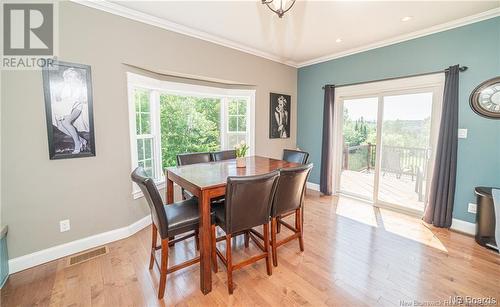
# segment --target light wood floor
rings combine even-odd
[[[375,209],[368,205],[345,198],[320,197],[317,193],[309,191],[305,207],[305,252],[299,253],[298,242],[291,242],[279,249],[279,265],[270,277],[266,275],[265,263],[262,261],[234,273],[235,290],[232,296],[227,295],[225,268],[219,264],[220,272],[213,277],[213,291],[204,297],[199,290],[199,270],[196,265],[167,276],[167,293],[163,301],[157,301],[158,270],[148,271],[148,252],[150,241],[149,227],[129,238],[109,244],[109,254],[74,266],[67,266],[67,259],[62,259],[12,275],[2,290],[0,306],[13,306],[49,305],[54,306],[155,306],[159,305],[198,306],[226,305],[243,306],[293,306],[297,305],[320,306],[400,306],[401,301],[416,301],[444,300],[457,295],[479,298],[492,297],[500,301],[500,255],[478,246],[471,237],[441,229],[427,228],[420,220],[388,211]],[[171,252],[173,264],[195,254],[193,240],[175,245]],[[256,253],[255,245],[245,250],[242,238],[236,238],[235,257]]]

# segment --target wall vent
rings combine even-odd
[[[108,249],[107,246],[102,246],[104,247],[101,247],[83,252],[70,257],[69,259],[69,263],[68,263],[70,266],[82,263],[100,256],[104,255],[108,253]]]

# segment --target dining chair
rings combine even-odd
[[[307,164],[308,162],[309,157],[309,153],[304,151],[288,149],[284,149],[283,152],[283,157],[282,159],[288,162],[292,162],[302,164]],[[280,233],[281,229],[281,223],[277,223],[277,232]],[[278,221],[282,218],[282,217],[277,217]],[[282,216],[285,217],[288,215],[284,215],[286,216]]]
[[[298,237],[300,250],[304,252],[303,237],[303,206],[304,194],[306,187],[306,183],[312,168],[314,164],[310,164],[289,168],[280,169],[280,175],[271,211],[271,246],[273,254],[273,265],[277,267],[277,248],[282,245]],[[284,226],[293,232],[293,234],[279,241],[276,238],[278,223]],[[295,227],[293,227],[286,222],[281,218],[295,213]]]
[[[224,150],[226,151],[222,151],[212,152],[211,155],[213,161],[220,161],[225,160],[236,159],[236,150]]]
[[[299,240],[300,251],[304,251],[303,236],[303,200],[307,179],[313,166],[312,162],[311,164],[303,165],[296,167],[280,169],[280,176],[278,180],[276,191],[273,199],[271,211],[271,241],[272,257],[274,266],[278,266],[277,253],[278,247],[295,239]],[[293,234],[278,241],[277,238],[277,225],[280,224],[292,231]],[[295,213],[295,228],[280,218],[281,217],[291,215]],[[261,239],[265,241],[265,234],[258,233],[252,229],[252,233]]]
[[[304,151],[288,149],[284,149],[283,152],[283,157],[282,159],[288,162],[300,163],[301,164],[306,164],[308,163],[309,153]]]
[[[178,154],[176,157],[177,162],[177,166],[189,165],[193,164],[202,163],[207,163],[213,161],[212,158],[211,153],[207,152],[203,152],[199,153],[188,153]],[[183,187],[182,190],[182,195],[183,199],[193,198],[192,197],[194,196],[188,191],[186,191]]]
[[[192,198],[171,204],[164,205],[153,179],[148,177],[146,173],[142,167],[138,167],[131,173],[131,178],[140,188],[146,199],[151,211],[152,225],[152,241],[150,255],[149,270],[153,269],[154,262],[160,271],[160,280],[158,294],[158,298],[162,299],[165,291],[167,274],[169,274],[199,262],[200,258],[199,256],[179,264],[168,267],[169,243],[174,243],[185,240],[194,236],[195,240],[196,249],[199,250],[199,240],[198,236],[199,222],[199,217],[198,202],[197,198]],[[186,233],[191,232],[170,242],[169,237]],[[159,265],[156,256],[156,250],[161,250],[160,264]],[[159,233],[162,245],[157,246],[157,238]]]
[[[213,206],[213,211],[215,215],[215,224],[211,225],[212,239],[212,252],[211,254],[214,272],[218,272],[217,257],[219,257],[227,269],[227,281],[229,294],[233,294],[233,282],[232,277],[233,271],[262,259],[266,259],[266,267],[268,276],[272,274],[271,256],[269,237],[269,225],[272,201],[276,188],[279,172],[274,171],[267,174],[253,176],[237,177],[230,176],[227,180],[225,199],[225,203]],[[263,252],[233,265],[232,257],[231,238],[243,234],[245,235],[245,247],[249,246],[249,236]],[[250,234],[250,229],[263,224],[264,234],[264,244]],[[225,255],[217,248],[216,243],[216,242],[226,240]],[[216,238],[216,226],[220,226],[226,235]]]

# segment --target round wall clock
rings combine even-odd
[[[495,77],[484,82],[477,86],[471,94],[470,97],[470,104],[472,109],[478,114],[487,118],[500,119],[500,77]]]

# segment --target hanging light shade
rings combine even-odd
[[[279,18],[282,18],[284,14],[290,10],[293,6],[296,0],[262,0],[262,4],[265,4],[272,11],[277,14]]]

